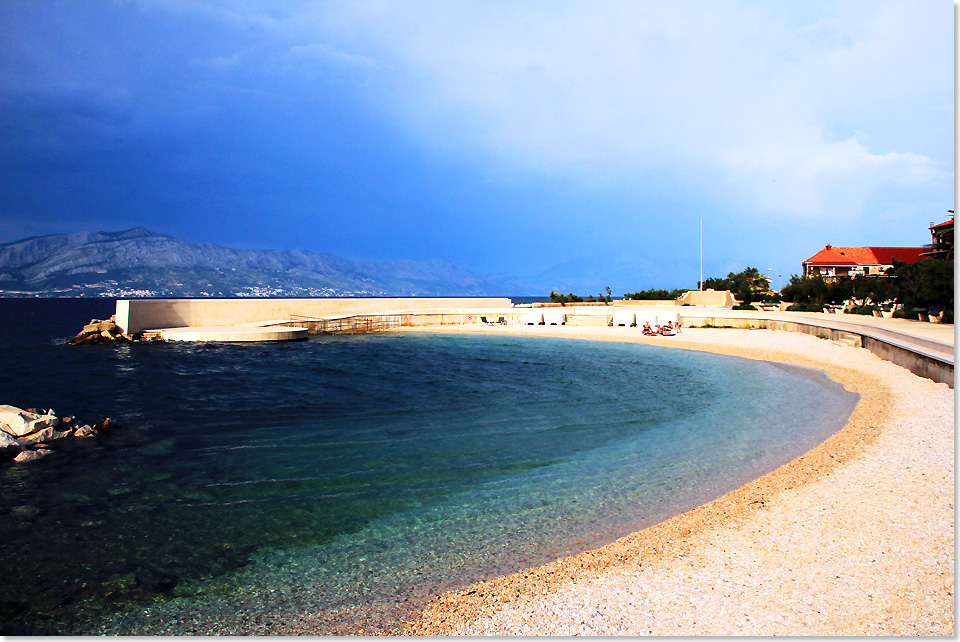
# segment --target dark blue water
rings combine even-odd
[[[720,495],[808,450],[842,425],[857,399],[820,373],[788,366],[642,345],[495,336],[384,334],[313,338],[306,342],[271,344],[148,344],[77,347],[62,344],[90,318],[111,315],[112,300],[0,300],[0,346],[6,367],[0,373],[0,403],[48,408],[92,422],[110,416],[118,423],[111,437],[63,443],[57,453],[34,463],[0,465],[0,633],[107,633],[112,634],[281,633],[294,622],[330,632],[389,625],[433,594],[596,546]]]

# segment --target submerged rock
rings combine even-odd
[[[21,463],[38,459],[51,453],[50,449],[38,449],[36,450],[25,450],[19,453],[13,460],[13,461]]]

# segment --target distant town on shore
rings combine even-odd
[[[360,261],[306,251],[238,250],[212,245],[190,243],[140,228],[125,231],[42,236],[0,245],[0,297],[108,297],[112,298],[199,297],[490,296],[529,290],[531,285],[519,279],[479,275],[462,266],[442,261]],[[740,310],[774,306],[786,310],[822,310],[826,306],[850,313],[921,318],[952,322],[954,299],[953,258],[953,210],[948,220],[930,225],[931,243],[917,247],[837,246],[827,244],[804,261],[798,274],[790,275],[784,286],[773,289],[772,275],[753,266],[722,277],[705,278],[699,290],[730,290]],[[561,304],[583,302],[610,303],[618,298],[640,300],[679,300],[689,289],[651,288],[616,294],[607,286],[594,295],[549,291],[550,300]]]

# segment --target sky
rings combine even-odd
[[[605,274],[638,266],[623,288],[697,287],[702,247],[705,278],[755,266],[780,286],[825,244],[911,246],[930,243],[929,224],[946,220],[954,206],[954,4],[948,0],[727,1],[385,1],[263,2],[251,0],[117,0],[113,2],[3,0],[0,11],[0,244],[36,235],[144,227],[189,241],[249,249],[303,249],[361,259],[443,259],[483,272],[531,277],[559,265],[590,267],[601,289]]]

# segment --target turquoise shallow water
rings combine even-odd
[[[23,406],[48,406],[93,420],[112,415],[120,425],[109,439],[65,445],[63,452],[31,464],[0,468],[0,535],[5,554],[42,542],[29,557],[3,556],[0,619],[5,633],[271,633],[302,625],[332,632],[359,622],[386,626],[437,592],[591,548],[714,498],[804,452],[842,426],[857,398],[818,372],[782,365],[650,346],[512,337],[393,334],[319,338],[297,344],[62,347],[55,339],[72,333],[49,321],[35,325],[33,339],[0,339],[23,368],[0,375],[5,402]],[[15,314],[37,313],[23,302]]]

